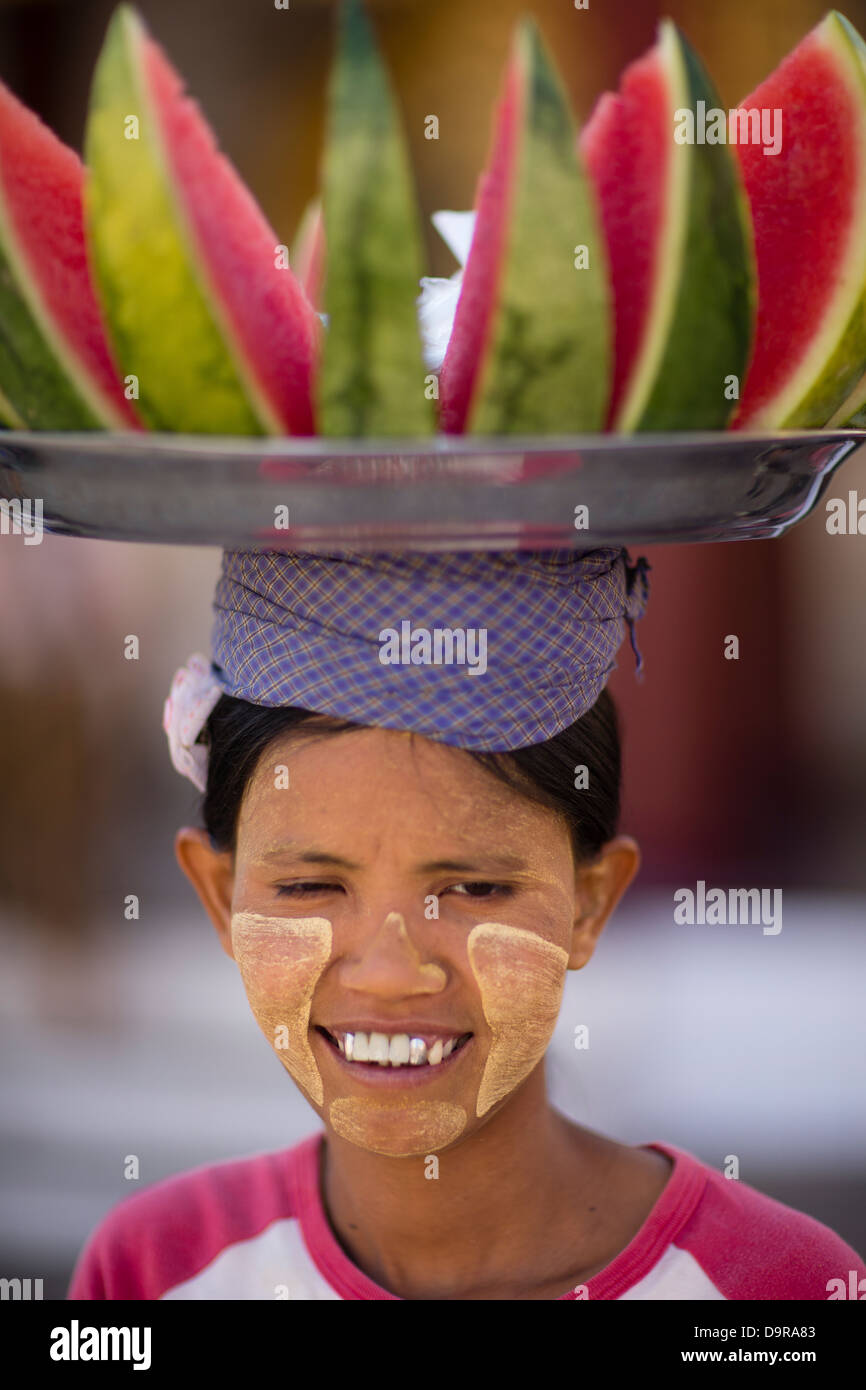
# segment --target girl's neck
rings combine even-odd
[[[542,1065],[497,1114],[467,1139],[438,1155],[438,1176],[427,1176],[434,1167],[424,1155],[403,1160],[379,1156],[329,1134],[322,1148],[321,1192],[330,1224],[348,1257],[375,1282],[398,1297],[409,1299],[555,1298],[603,1267],[635,1235],[665,1182],[671,1166],[660,1154],[628,1148],[571,1123],[549,1106]]]

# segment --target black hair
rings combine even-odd
[[[621,795],[621,753],[619,719],[612,695],[605,689],[585,715],[545,742],[507,752],[486,753],[463,749],[489,772],[532,801],[560,813],[567,821],[576,863],[592,862],[618,829]],[[206,830],[214,850],[235,852],[238,817],[244,793],[264,750],[277,738],[296,731],[306,736],[322,737],[367,726],[291,706],[263,707],[223,694],[209,716],[203,736],[209,748],[207,781],[202,810]]]

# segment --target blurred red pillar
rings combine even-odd
[[[784,773],[786,726],[783,697],[780,564],[772,540],[631,549],[631,558],[644,553],[651,564],[649,604],[634,633],[645,663],[643,678],[637,680],[628,639],[622,646],[610,685],[622,716],[625,755],[622,830],[635,835],[643,849],[642,883],[672,880],[685,871],[709,879],[733,874],[737,882],[748,872],[770,866],[778,850],[777,810]],[[725,659],[725,640],[730,634],[739,638],[739,660]]]

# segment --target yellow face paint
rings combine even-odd
[[[434,962],[424,962],[408,931],[403,914],[392,910],[386,916],[379,930],[365,948],[362,961],[349,967],[342,975],[343,982],[351,988],[356,985],[359,970],[364,977],[382,953],[389,959],[389,971],[399,967],[403,988],[408,995],[437,993],[445,989],[448,977],[444,969]]]
[[[480,1117],[528,1076],[542,1057],[551,1039],[560,1008],[569,953],[533,932],[505,924],[485,923],[474,926],[467,941],[470,964],[479,986],[484,1014],[493,1035],[478,1093],[476,1112]]]
[[[322,1104],[324,1096],[323,1083],[308,1038],[310,1012],[314,991],[331,953],[332,933],[331,922],[322,918],[267,917],[251,912],[233,914],[231,923],[233,955],[239,967],[253,1014],[284,1066],[315,1103]]]
[[[399,1100],[389,1103],[366,1097],[344,1097],[333,1100],[329,1108],[329,1119],[334,1132],[355,1145],[383,1155],[398,1157],[426,1154],[445,1147],[456,1140],[466,1126],[467,1113],[461,1106],[447,1102]]]

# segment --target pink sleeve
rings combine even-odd
[[[203,1210],[204,1184],[192,1182],[187,1176],[156,1185],[120,1202],[106,1216],[89,1239],[74,1270],[68,1294],[69,1300],[149,1300],[159,1298],[166,1290],[190,1277],[218,1253],[221,1243],[219,1233]]]
[[[256,1235],[275,1219],[293,1215],[291,1174],[296,1161],[296,1152],[262,1155],[194,1170],[165,1180],[122,1201],[111,1210],[88,1240],[74,1269],[67,1296],[68,1300],[157,1300],[170,1289],[194,1277],[230,1245]]]
[[[839,1285],[831,1282],[843,1279],[845,1288],[855,1288],[859,1279],[866,1279],[866,1266],[861,1256],[832,1230],[806,1214],[798,1212],[740,1182],[711,1171],[703,1198],[676,1238],[676,1246],[688,1250],[723,1295],[731,1300],[828,1300]],[[866,1281],[860,1293],[866,1294]]]

